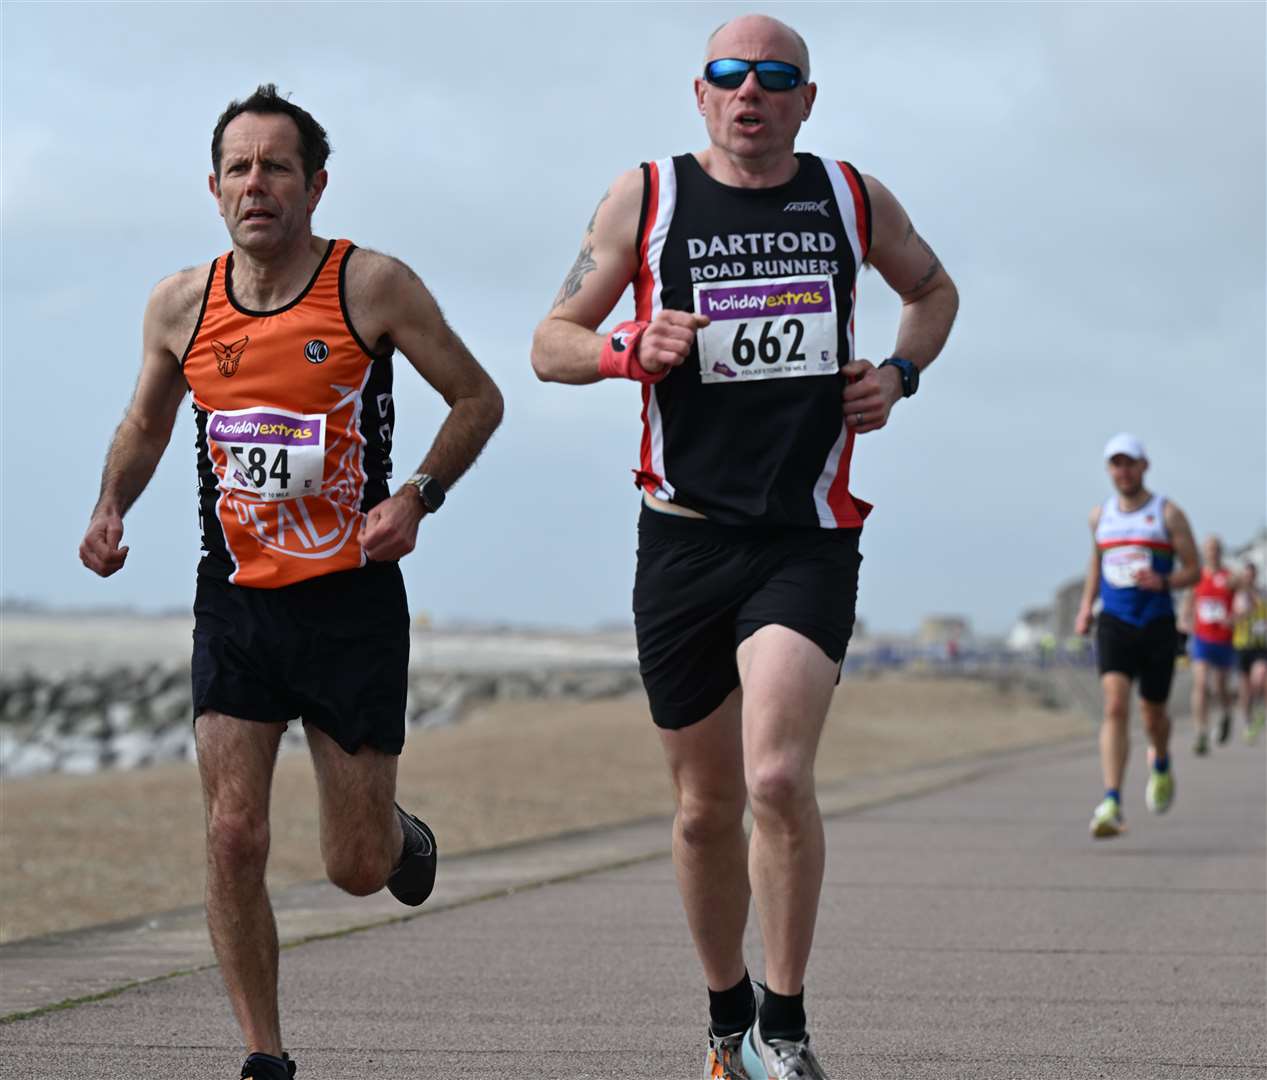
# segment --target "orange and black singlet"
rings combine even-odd
[[[347,263],[355,244],[333,239],[311,280],[297,298],[279,309],[263,312],[246,309],[234,298],[232,253],[212,262],[198,322],[181,364],[192,393],[197,429],[199,504],[203,552],[198,573],[257,588],[275,588],[365,564],[358,536],[366,511],[387,497],[393,422],[391,347],[376,354],[359,338],[348,317],[344,288]]]

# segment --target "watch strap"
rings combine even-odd
[[[913,362],[898,356],[891,356],[883,361],[878,367],[882,368],[890,365],[897,367],[900,374],[903,396],[910,397],[917,391],[919,383],[919,369]]]

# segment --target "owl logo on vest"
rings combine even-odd
[[[319,339],[312,339],[307,342],[304,348],[304,354],[306,359],[314,365],[323,363],[327,358],[329,354],[329,349],[326,343]]]
[[[249,337],[244,337],[227,345],[217,340],[212,340],[212,347],[216,358],[217,368],[223,377],[232,377],[237,371],[246,346],[249,341]]]

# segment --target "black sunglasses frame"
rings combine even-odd
[[[703,77],[706,82],[721,89],[730,90],[738,89],[746,80],[749,73],[755,71],[759,85],[766,91],[778,93],[793,90],[805,84],[804,74],[798,66],[784,61],[764,60],[752,61],[727,57],[710,61],[705,65]],[[718,81],[711,73],[714,65],[722,62],[732,64],[744,64],[745,69],[740,79],[732,87]],[[789,86],[769,86],[762,76],[777,73],[784,76],[795,72],[795,82]],[[733,72],[728,74],[725,78],[733,78]]]

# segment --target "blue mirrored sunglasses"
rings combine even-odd
[[[771,60],[751,61],[734,58],[723,58],[707,63],[703,74],[707,82],[722,89],[733,90],[742,85],[750,71],[755,71],[758,82],[764,90],[778,92],[790,90],[802,84],[803,72],[793,64]]]

